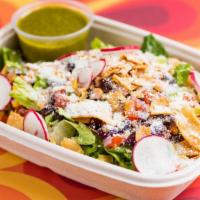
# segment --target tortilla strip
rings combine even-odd
[[[177,127],[179,128],[180,132],[184,138],[191,146],[200,151],[200,121],[196,116],[193,109],[189,107],[183,107],[181,110],[181,112],[179,112],[175,115],[175,119]]]

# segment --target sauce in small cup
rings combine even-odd
[[[75,1],[65,0],[51,0],[47,1],[44,1],[32,3],[25,6],[20,9],[13,15],[12,22],[13,27],[15,30],[19,39],[21,48],[25,57],[28,61],[33,62],[41,60],[53,60],[63,54],[74,51],[80,50],[85,48],[88,36],[89,30],[93,22],[93,15],[91,11],[83,4]]]

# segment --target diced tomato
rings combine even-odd
[[[128,119],[133,120],[138,120],[138,116],[136,114],[132,113],[129,115],[128,114]]]
[[[149,95],[147,91],[145,91],[144,94],[144,99],[145,103],[150,105],[152,100],[152,98],[150,94]]]
[[[141,103],[138,101],[136,101],[135,106],[135,110],[140,111],[140,110],[144,110],[144,108],[142,104],[143,103]]]
[[[112,138],[112,140],[111,144],[108,145],[109,148],[114,148],[118,146],[123,142],[124,138],[120,136],[116,136]]]
[[[195,100],[195,97],[193,96],[184,95],[183,98],[183,99],[187,101],[191,101]]]

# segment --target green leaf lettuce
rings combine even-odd
[[[14,81],[13,84],[12,90],[10,94],[10,96],[14,98],[17,102],[18,103],[23,106],[29,109],[31,108],[37,110],[39,110],[40,109],[37,103],[38,99],[38,96],[36,90],[33,89],[31,85],[30,85],[25,81],[21,78],[17,76]]]
[[[182,86],[186,84],[187,83],[189,74],[191,69],[191,65],[189,64],[180,64],[176,66],[174,75],[173,75],[176,80],[178,85]]]
[[[152,34],[145,36],[144,39],[141,49],[144,52],[149,52],[153,54],[158,56],[159,55],[169,56],[168,55],[168,54],[166,50],[164,48],[162,44],[158,41],[156,39]]]

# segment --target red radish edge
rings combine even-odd
[[[140,172],[142,171],[140,170],[139,169],[135,161],[135,157],[134,154],[135,150],[142,140],[147,139],[145,138],[156,137],[161,138],[169,142],[169,141],[164,138],[164,137],[156,135],[148,135],[150,136],[146,136],[137,141],[137,142],[134,146],[132,152],[132,161],[135,166],[137,171]]]
[[[102,52],[116,51],[123,50],[129,50],[133,49],[132,50],[136,49],[140,49],[140,47],[136,45],[128,45],[126,46],[120,46],[116,47],[106,48],[101,49]],[[76,54],[76,52],[72,52],[70,53],[69,53],[62,55],[57,58],[57,60],[61,60],[69,57]]]
[[[101,70],[99,70],[99,72],[95,74],[93,72],[92,76],[92,80],[93,80],[99,75],[102,73],[106,65],[106,60],[103,58],[102,58],[98,61],[103,61],[104,63],[104,64]]]
[[[75,52],[70,52],[72,53],[68,53],[61,56],[56,59],[58,60],[62,60],[76,54]]]
[[[0,111],[3,111],[10,103],[12,98],[10,97],[8,100],[8,102],[0,108]],[[10,87],[9,89],[11,92],[11,84],[7,77],[3,75],[0,73],[0,77],[3,77],[7,82]],[[9,91],[9,93],[10,93],[10,92]]]
[[[129,45],[127,46],[119,46],[119,47],[105,48],[100,50],[103,52],[117,51],[122,50],[131,50],[132,48],[132,50],[136,49],[140,49],[140,47],[136,45]]]
[[[102,62],[102,68],[101,65],[99,71],[98,69],[96,73],[94,70],[94,66],[92,66],[92,64],[86,68],[79,72],[78,79],[78,81],[82,87],[88,88],[92,81],[93,80],[104,70],[106,63],[105,59],[101,58],[100,60],[94,61],[94,63],[98,62]],[[84,75],[85,77],[85,72],[87,77],[88,75],[87,79],[88,77],[88,80],[84,80],[84,81],[81,80]],[[85,70],[89,70],[88,72]]]
[[[191,81],[194,86],[196,90],[198,90],[199,93],[200,91],[200,80],[198,80],[197,76],[200,76],[200,73],[199,75],[197,71],[191,71],[190,73],[190,77]]]
[[[28,110],[28,111],[25,116],[24,118],[23,125],[23,130],[25,131],[24,127],[25,127],[24,123],[25,123],[26,116],[31,112],[33,112],[39,122],[42,127],[44,134],[44,136],[45,140],[49,141],[48,137],[48,133],[44,126],[43,122],[42,121],[38,115],[38,114],[35,110],[32,109]]]

